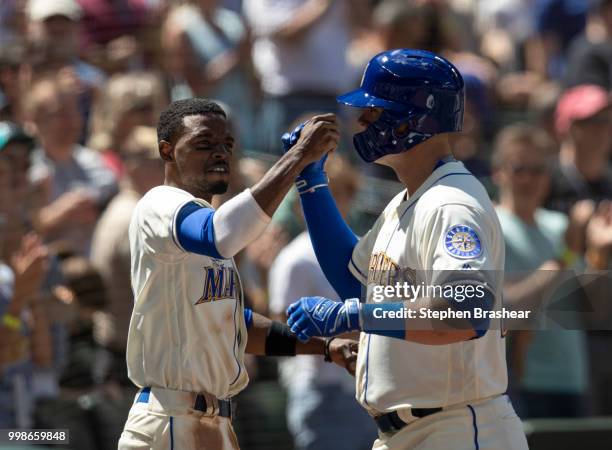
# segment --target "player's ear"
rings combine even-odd
[[[164,161],[168,162],[172,162],[174,159],[174,146],[168,142],[164,140],[160,140],[158,144],[158,148],[160,156]]]

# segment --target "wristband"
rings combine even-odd
[[[347,323],[349,331],[361,330],[363,325],[362,312],[360,301],[358,298],[351,298],[344,301],[345,306],[347,318]]]
[[[2,323],[5,327],[10,329],[14,331],[18,331],[22,328],[22,323],[21,319],[9,313],[5,313],[2,317]]]
[[[337,338],[335,337],[330,337],[325,340],[324,353],[324,361],[330,363],[333,361],[330,352],[330,345],[333,340]]]
[[[265,344],[265,356],[296,356],[296,349],[297,337],[293,334],[288,326],[277,321],[273,321],[269,329]]]

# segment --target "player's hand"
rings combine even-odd
[[[336,116],[332,114],[315,115],[306,122],[298,127],[288,136],[285,134],[282,139],[284,149],[286,152],[293,148],[293,151],[299,152],[305,163],[319,163],[318,169],[322,170],[324,162],[319,161],[323,158],[330,152],[337,148],[340,137],[339,127]]]
[[[332,359],[332,361],[341,367],[345,368],[351,375],[355,376],[356,363],[359,345],[358,341],[350,339],[343,339],[335,338],[329,345],[329,353]]]
[[[359,303],[355,303],[356,299],[350,299],[343,303],[334,301],[323,297],[302,297],[300,300],[290,305],[287,311],[288,319],[287,324],[296,335],[300,341],[305,342],[314,336],[325,337],[330,337],[347,332],[360,329],[359,320]]]

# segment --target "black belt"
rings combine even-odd
[[[217,399],[213,401],[213,405],[208,405],[205,395],[197,393],[193,409],[206,413],[210,411],[208,411],[209,406],[212,407],[212,415],[216,415],[232,419],[232,407],[231,400],[227,400]],[[137,402],[142,403],[148,403],[151,389],[150,387],[145,387],[140,392],[137,399]]]
[[[400,430],[408,424],[399,417],[397,412],[393,411],[373,418],[381,432],[386,433],[394,433]],[[413,417],[422,418],[441,411],[444,408],[414,408],[409,410]]]

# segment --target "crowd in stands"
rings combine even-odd
[[[155,129],[160,112],[172,101],[197,95],[217,100],[229,115],[237,140],[229,192],[214,199],[216,206],[257,181],[282,151],[280,136],[310,114],[336,112],[343,125],[342,143],[327,167],[333,192],[342,211],[355,230],[364,233],[401,186],[384,166],[362,164],[352,147],[354,112],[337,104],[336,96],[357,86],[369,58],[390,48],[417,48],[439,52],[455,64],[465,79],[466,107],[463,132],[452,136],[453,153],[482,182],[495,200],[506,243],[506,302],[538,302],[558,279],[556,273],[572,270],[606,273],[612,254],[612,0],[4,0],[0,1],[0,383],[0,428],[69,428],[74,450],[104,450],[115,448],[136,389],[127,376],[125,353],[132,302],[128,232],[131,210],[142,195],[165,179]],[[306,356],[282,361],[249,360],[252,383],[238,399],[237,429],[243,449],[369,449],[376,431],[372,421],[355,401],[353,380],[334,366]],[[612,416],[612,308],[604,302],[595,306],[600,320],[571,330],[510,330],[506,336],[512,400],[522,418]],[[296,193],[290,193],[263,236],[237,256],[247,302],[254,310],[283,320],[287,305],[303,295],[337,296],[318,267],[302,221]],[[260,382],[275,386],[287,418],[273,432],[286,434],[286,440],[275,448],[252,425],[266,403],[250,395]]]

